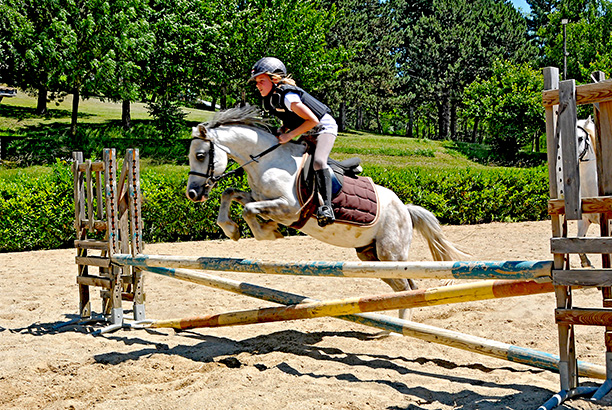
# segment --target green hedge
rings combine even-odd
[[[364,174],[371,175],[376,182],[395,191],[403,202],[420,205],[434,212],[441,222],[448,224],[470,224],[503,221],[543,220],[547,218],[548,185],[546,168],[542,167],[531,169],[474,169],[460,170],[392,169],[370,166],[365,168]],[[21,171],[9,178],[0,178],[0,252],[70,247],[74,238],[73,223],[73,200],[72,175],[68,164],[59,162],[50,171],[35,177]],[[220,194],[227,185],[247,189],[246,178],[225,180],[216,187],[207,202],[194,204],[185,197],[187,168],[178,172],[168,172],[156,168],[142,171],[141,186],[143,193],[143,217],[145,221],[144,239],[148,242],[165,242],[224,238],[223,232],[215,224]],[[235,204],[232,208],[232,218],[239,223],[243,236],[251,235],[240,215],[241,209]],[[290,235],[296,231],[286,230]]]
[[[72,174],[69,165],[58,163],[52,166],[52,172],[46,172],[36,176],[20,171],[13,176],[0,178],[0,252],[6,252],[39,249],[54,249],[71,245],[75,235],[73,222],[74,216]]]
[[[547,167],[525,169],[512,168],[445,170],[433,171],[426,169],[414,168],[400,169],[387,169],[379,167],[365,167],[365,173],[373,176],[373,180],[380,185],[392,188],[403,202],[419,205],[433,212],[444,224],[468,224],[487,223],[495,221],[515,221],[542,220],[548,218],[547,205],[549,197]]]

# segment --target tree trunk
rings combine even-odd
[[[479,116],[474,119],[474,124],[472,134],[472,143],[477,143],[478,141],[478,128],[480,120]]]
[[[450,111],[448,101],[447,99],[443,99],[436,103],[438,112],[438,139],[448,139],[449,135]]]
[[[450,103],[450,136],[451,140],[455,141],[458,139],[457,136],[457,107],[456,103]]]
[[[360,105],[357,108],[357,127],[355,127],[359,130],[362,130],[363,128],[363,111]]]
[[[47,97],[48,91],[46,87],[45,87],[40,86],[38,90],[38,94],[37,105],[36,114],[39,115],[45,115],[47,112]]]
[[[537,152],[535,153],[540,152],[540,140],[538,132],[534,132],[534,151]]]
[[[217,100],[217,95],[215,94],[212,98],[211,105],[209,109],[214,112],[216,110]]]
[[[405,137],[412,138],[413,136],[413,126],[414,128],[413,119],[413,109],[411,106],[409,109],[408,121],[407,124],[406,133]]]
[[[346,129],[346,106],[345,102],[341,102],[340,104],[338,120],[338,126],[339,132],[344,132]]]
[[[227,88],[225,84],[222,84],[221,89],[220,103],[220,107],[223,111],[224,110],[227,108]]]
[[[377,130],[378,134],[382,134],[383,133],[383,129],[382,124],[380,118],[380,111],[377,107],[376,114]]]
[[[72,113],[71,117],[70,136],[74,138],[76,135],[76,131],[78,116],[78,110],[80,95],[80,91],[78,87],[76,87],[73,91]]]
[[[131,129],[132,126],[131,121],[131,110],[130,101],[128,100],[123,100],[122,103],[122,124],[125,129]]]

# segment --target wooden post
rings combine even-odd
[[[120,252],[119,243],[119,239],[120,233],[117,218],[117,177],[116,173],[117,161],[115,149],[105,149],[103,154],[106,167],[105,178],[107,215],[107,236],[109,243],[109,259],[114,254]],[[123,323],[122,292],[122,286],[121,269],[115,266],[111,266],[109,272],[109,277],[111,282],[109,304],[110,322],[114,325],[120,325]]]
[[[557,149],[560,144],[557,128],[557,117],[558,105],[545,105],[547,141],[547,150],[549,170],[549,191],[551,199],[557,199],[560,190],[557,176],[561,166],[561,159]],[[572,362],[576,359],[572,355],[574,348],[574,341],[573,328],[571,324],[558,324],[560,360],[559,365],[561,390],[569,390],[577,385],[572,369]],[[543,70],[544,80],[544,94],[548,90],[557,90],[559,86],[559,70],[555,67],[548,67]],[[567,286],[555,286],[555,291],[557,303],[557,308],[564,308],[571,307],[571,288]],[[556,214],[551,216],[553,238],[558,238],[566,235],[561,215]],[[554,270],[560,270],[564,269],[566,254],[554,254]]]
[[[604,196],[609,195],[612,191],[612,166],[610,166],[610,158],[612,158],[612,102],[608,101],[594,104],[594,116],[597,136],[596,145],[598,184],[599,195]],[[606,350],[605,354],[606,372],[606,376],[608,380],[612,379],[612,327],[606,325],[604,339]],[[608,212],[600,214],[600,235],[603,237],[610,237],[610,220]],[[608,286],[601,287],[603,302],[603,308],[612,308],[612,287]],[[609,252],[602,255],[602,268],[611,268],[611,260]],[[605,80],[605,73],[598,71],[591,76],[597,82],[601,82]],[[601,394],[605,394],[608,392],[602,389]]]
[[[559,120],[557,132],[559,135],[561,146],[563,169],[563,188],[565,203],[565,211],[566,219],[571,220],[578,220],[582,219],[579,166],[576,136],[576,88],[574,79],[560,82],[559,95],[560,106],[559,111]]]
[[[275,307],[246,310],[196,317],[156,321],[152,323],[151,327],[170,327],[183,330],[200,327],[215,327],[314,318],[328,316],[336,316],[385,310],[390,310],[458,303],[480,300],[531,295],[552,292],[553,288],[550,282],[540,283],[533,280],[503,281],[492,281],[488,280],[469,284],[453,285],[363,297],[356,297],[318,302],[301,303],[284,307]]]
[[[139,153],[138,149],[129,149],[126,154],[126,162],[128,162],[128,200],[130,220],[131,254],[134,256],[142,253],[144,249],[144,244],[142,240],[142,227],[143,223],[141,215],[141,199],[140,180]],[[144,277],[140,268],[136,267],[131,267],[131,272],[134,297],[133,301],[134,305],[133,312],[135,320],[140,321],[145,319],[144,300]]]
[[[73,161],[74,194],[75,228],[77,240],[85,240],[87,237],[87,230],[82,228],[82,223],[85,213],[85,195],[83,174],[80,172],[79,167],[83,162],[83,156],[82,152],[75,152],[73,155]],[[91,307],[89,287],[87,285],[79,283],[79,314],[81,319],[91,318]],[[88,266],[84,264],[77,264],[77,278],[81,277],[88,276]],[[77,248],[77,257],[87,257],[87,248]]]

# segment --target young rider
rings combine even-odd
[[[319,226],[325,226],[334,222],[335,218],[331,203],[332,195],[332,188],[331,171],[328,166],[327,161],[337,135],[337,125],[328,107],[297,86],[294,80],[288,77],[286,67],[279,59],[272,57],[264,57],[255,64],[251,71],[250,81],[254,81],[263,99],[264,109],[281,120],[283,124],[282,133],[278,136],[279,142],[283,144],[302,134],[312,130],[316,138],[316,145],[313,165],[315,172],[316,189],[324,201],[317,210],[316,216]]]

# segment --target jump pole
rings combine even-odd
[[[441,328],[373,313],[362,313],[358,314],[337,316],[337,318],[427,341],[481,354],[503,360],[552,371],[558,372],[559,356],[536,350],[512,345]],[[149,272],[240,294],[271,302],[288,305],[318,301],[308,297],[247,283],[219,277],[202,272],[180,269],[157,267],[146,268]],[[606,379],[605,368],[591,363],[578,361],[579,376],[599,379]]]
[[[553,292],[554,288],[550,281],[541,283],[531,280],[503,281],[493,281],[489,280],[475,283],[437,287],[427,289],[406,291],[380,295],[348,298],[343,299],[296,304],[283,307],[275,307],[245,310],[196,317],[155,321],[149,326],[155,328],[169,327],[182,330],[203,327],[217,327],[315,318],[329,316],[338,316],[357,313],[363,313],[396,309],[403,309],[499,298],[530,295]]]
[[[438,287],[400,292],[381,295],[358,297],[326,301],[295,304],[289,306],[253,309],[180,319],[157,320],[149,326],[156,328],[169,327],[181,330],[203,327],[217,327],[254,324],[259,323],[278,322],[287,320],[310,319],[327,316],[339,316],[360,313],[374,312],[384,310],[403,309],[508,297],[531,295],[553,292],[554,288],[551,282],[539,283],[532,280],[502,281],[490,281]]]
[[[129,265],[145,269],[151,267],[161,267],[199,269],[218,271],[228,271],[263,274],[345,277],[378,278],[445,279],[532,279],[551,276],[552,261],[473,261],[407,262],[386,261],[366,262],[297,262],[293,263],[269,262],[239,258],[187,257],[160,255],[142,255],[114,254],[111,258],[112,262],[118,265]]]

